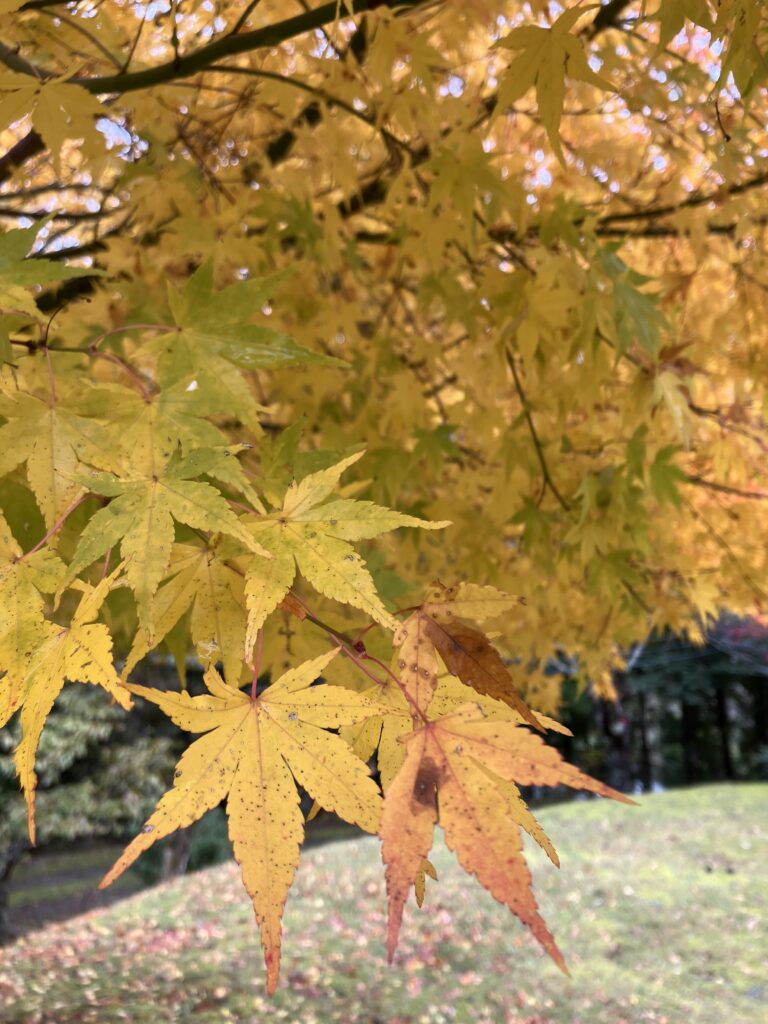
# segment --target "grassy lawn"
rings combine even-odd
[[[250,907],[233,865],[200,873],[31,935],[0,952],[0,1020],[5,1024],[193,1024],[284,1022],[291,1024],[453,1024],[758,1024],[768,1020],[768,785],[708,786],[644,798],[636,809],[594,800],[545,809],[540,816],[562,858],[561,872],[531,850],[541,908],[569,963],[572,977],[563,977],[509,912],[495,904],[474,880],[463,874],[442,844],[433,853],[441,880],[428,889],[424,910],[409,907],[395,967],[388,968],[384,956],[385,901],[378,842],[369,838],[320,847],[306,852],[286,909],[282,985],[272,1001],[264,996],[261,953]]]

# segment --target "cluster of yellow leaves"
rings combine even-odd
[[[65,680],[99,684],[127,708],[131,690],[161,706],[181,727],[203,734],[180,762],[180,775],[116,871],[157,838],[227,798],[232,838],[262,931],[270,989],[277,982],[281,914],[303,830],[294,779],[323,805],[372,830],[379,824],[378,792],[365,767],[375,756],[385,803],[380,825],[390,894],[390,954],[411,884],[422,901],[435,822],[466,868],[521,917],[559,963],[562,959],[536,908],[521,851],[521,827],[555,856],[515,785],[567,785],[616,796],[561,762],[539,734],[558,725],[530,707],[556,712],[560,694],[543,667],[556,648],[578,657],[581,677],[606,694],[614,651],[657,627],[682,628],[724,603],[744,611],[765,600],[766,311],[764,177],[768,20],[762,0],[664,0],[652,5],[449,0],[435,7],[411,1],[315,6],[299,15],[288,0],[192,2],[152,19],[136,5],[70,5],[55,21],[41,5],[0,0],[0,200],[0,726],[20,709],[22,737],[16,761],[34,832],[35,751],[42,726]],[[207,695],[170,694],[126,685],[137,662],[160,646],[183,668],[191,648],[206,668]],[[437,575],[517,586],[526,602],[488,586],[434,584],[417,607],[409,595]],[[258,668],[288,668],[262,694],[241,692]],[[340,484],[367,447],[366,478]],[[317,653],[317,628],[344,654]],[[400,544],[385,536],[403,526],[420,528]],[[70,301],[86,275],[90,301]]]
[[[358,669],[356,678],[343,677],[340,685],[316,682],[318,676],[333,678],[338,647],[289,670],[259,694],[253,685],[250,695],[225,683],[214,667],[205,672],[206,696],[165,692],[128,684],[127,690],[159,706],[181,729],[205,734],[188,748],[176,767],[173,786],[103,880],[107,886],[156,841],[193,822],[226,798],[230,837],[261,932],[270,993],[279,977],[282,912],[297,865],[304,826],[294,779],[323,807],[368,831],[380,833],[390,902],[389,955],[393,957],[405,901],[412,886],[421,907],[426,875],[437,878],[428,858],[437,821],[463,867],[522,920],[564,970],[564,960],[538,912],[522,850],[521,827],[559,864],[554,848],[523,800],[516,785],[567,786],[629,802],[627,798],[569,765],[530,728],[565,730],[555,722],[531,711],[520,699],[498,654],[493,662],[496,697],[444,672],[437,652],[446,649],[442,632],[433,643],[426,625],[448,620],[453,637],[471,629],[459,619],[497,619],[520,600],[491,588],[462,583],[451,588],[435,582],[422,606],[394,635],[393,671],[367,653],[363,644],[344,647],[344,656]],[[460,674],[482,670],[486,651],[458,657]],[[366,686],[368,663],[384,668],[386,677]],[[366,766],[375,754],[384,801]],[[470,631],[491,649],[484,633]]]
[[[48,715],[66,679],[101,685],[127,709],[133,694],[157,704],[178,726],[200,736],[179,760],[172,787],[102,883],[109,884],[155,841],[187,826],[225,799],[235,855],[262,934],[269,991],[275,990],[280,965],[281,915],[298,862],[304,828],[296,782],[314,798],[316,804],[373,833],[381,830],[391,903],[390,955],[409,887],[424,901],[425,878],[435,872],[427,858],[437,814],[463,865],[510,906],[562,964],[555,942],[536,913],[518,825],[530,831],[555,856],[514,784],[567,784],[615,795],[562,763],[558,755],[527,728],[539,731],[557,724],[533,712],[522,701],[507,665],[489,639],[474,623],[496,622],[521,606],[521,599],[484,585],[435,583],[401,624],[386,606],[354,545],[401,527],[426,527],[429,531],[450,525],[428,522],[367,501],[339,496],[341,474],[362,457],[360,451],[289,483],[281,497],[274,483],[266,487],[276,508],[268,512],[256,490],[238,514],[212,482],[218,473],[231,486],[249,492],[246,477],[227,468],[250,449],[242,443],[228,448],[172,448],[183,441],[142,407],[126,414],[130,397],[112,389],[109,409],[96,394],[89,411],[109,434],[114,424],[131,424],[134,446],[114,435],[111,462],[87,416],[72,427],[71,459],[65,470],[55,463],[49,472],[70,482],[77,503],[97,495],[102,505],[90,513],[74,536],[59,535],[60,521],[25,555],[5,520],[0,520],[0,704],[3,724],[19,708],[23,735],[14,759],[29,809],[29,832],[34,841],[35,752]],[[393,638],[390,669],[366,650],[325,626],[330,642],[342,645],[350,670],[340,673],[339,683],[317,683],[318,676],[334,678],[339,646],[289,669],[260,692],[255,683],[261,657],[261,635],[269,619],[285,607],[297,618],[322,623],[293,594],[297,569],[322,597],[363,612]],[[130,668],[167,636],[188,611],[190,635],[206,664],[206,695],[166,692],[128,683]],[[130,588],[139,621],[120,681],[112,662],[112,637],[106,623],[93,621],[116,585]],[[46,595],[82,594],[66,626],[47,618]],[[119,547],[123,559],[111,574],[88,584],[81,577],[92,564]],[[8,380],[9,408],[54,408]],[[175,537],[181,523],[201,534],[198,543]],[[498,839],[491,847],[477,831],[479,818]],[[384,794],[370,777],[369,763],[375,757]],[[45,545],[57,537],[69,564]],[[250,694],[241,689],[249,664],[252,677]],[[498,860],[503,839],[506,868]]]

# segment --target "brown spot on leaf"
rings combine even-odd
[[[432,759],[427,757],[420,766],[414,783],[413,798],[417,804],[427,807],[432,807],[436,805],[437,791],[441,776],[441,770]]]

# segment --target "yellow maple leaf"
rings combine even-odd
[[[82,139],[91,153],[98,153],[104,148],[95,126],[96,119],[105,116],[106,110],[95,97],[80,85],[68,83],[65,78],[52,78],[42,82],[26,75],[6,73],[0,77],[0,92],[6,93],[6,98],[0,106],[0,129],[31,109],[34,126],[50,149],[57,173],[61,173],[61,152],[64,141]]]
[[[126,565],[126,579],[136,595],[140,623],[153,639],[153,617],[152,600],[169,565],[174,538],[174,519],[195,528],[229,535],[240,541],[246,548],[267,559],[272,557],[243,526],[218,490],[208,483],[187,479],[201,472],[195,451],[179,462],[170,461],[151,475],[135,474],[123,480],[110,473],[93,473],[87,478],[91,490],[114,499],[93,515],[83,531],[69,571],[70,580],[119,542]]]
[[[402,648],[397,668],[409,696],[421,710],[425,709],[435,690],[437,679],[435,652],[439,653],[450,673],[457,676],[479,693],[500,699],[515,709],[524,720],[538,729],[538,721],[520,695],[502,658],[485,634],[461,621],[452,611],[452,602],[440,600],[437,604],[437,617],[427,613],[423,606],[415,611],[399,629],[394,643]],[[480,599],[470,591],[470,599],[455,605],[459,612],[470,613]],[[486,615],[488,602],[497,607],[502,601],[495,597],[493,601],[481,601],[480,615]],[[428,596],[435,596],[434,587]]]
[[[205,664],[222,659],[225,678],[233,684],[238,681],[243,663],[243,649],[246,624],[243,593],[243,576],[230,565],[222,554],[222,544],[212,543],[206,546],[176,544],[172,550],[168,578],[157,592],[152,608],[152,636],[145,626],[138,629],[125,663],[122,675],[125,680],[142,657],[166,636],[191,606],[190,633],[200,659]]]
[[[46,637],[43,594],[54,593],[64,576],[66,567],[54,553],[44,548],[25,555],[15,539],[4,517],[0,514],[0,672],[4,673],[0,679],[0,728],[5,724],[18,707],[29,664]]]
[[[372,833],[377,830],[380,812],[380,794],[365,765],[338,736],[326,731],[381,713],[381,705],[366,697],[330,684],[311,685],[338,652],[337,648],[285,673],[256,699],[225,684],[213,667],[204,676],[210,694],[198,697],[131,686],[130,691],[158,705],[180,728],[205,735],[193,742],[178,761],[173,788],[164,795],[142,829],[101,882],[102,888],[114,881],[134,860],[157,840],[195,821],[226,798],[230,837],[261,932],[269,993],[274,991],[279,975],[282,912],[298,862],[304,827],[296,781],[324,808]]]
[[[478,622],[495,619],[511,611],[525,602],[522,597],[506,593],[491,586],[484,586],[463,581],[447,587],[438,580],[428,588],[421,606],[422,611],[436,621],[446,621],[454,617],[466,618]]]
[[[49,529],[73,501],[86,491],[81,480],[77,480],[77,471],[83,469],[78,457],[75,418],[62,405],[49,403],[22,391],[18,391],[0,403],[0,413],[9,420],[0,427],[0,478],[25,461],[28,481]]]
[[[270,613],[276,608],[291,586],[297,568],[316,589],[326,596],[365,611],[377,622],[395,631],[399,624],[382,604],[371,576],[362,559],[352,547],[350,541],[369,539],[402,526],[441,530],[450,523],[425,521],[368,502],[344,498],[325,502],[338,485],[343,472],[364,454],[356,453],[334,465],[291,484],[284,497],[282,507],[250,526],[252,533],[273,556],[272,562],[260,564],[258,560],[252,561],[246,574],[246,597],[248,609],[248,630],[246,638],[246,653],[251,651],[257,633]]]
[[[112,638],[106,625],[94,621],[108,593],[122,569],[122,565],[95,587],[77,581],[75,588],[82,591],[83,595],[69,625],[65,627],[45,622],[45,636],[29,664],[20,688],[21,721],[21,740],[14,754],[14,762],[27,803],[28,813],[28,829],[31,842],[35,843],[34,799],[37,780],[34,768],[35,757],[42,729],[57,697],[66,681],[88,683],[101,686],[126,710],[133,706],[128,692],[122,685],[112,662]]]
[[[589,66],[581,42],[570,30],[574,24],[589,8],[575,7],[562,13],[550,28],[528,25],[515,28],[497,44],[501,47],[520,52],[507,69],[499,90],[499,110],[519,100],[530,88],[535,86],[539,114],[554,151],[562,164],[564,160],[559,137],[559,126],[563,111],[566,77],[582,81],[604,90],[612,90],[611,84],[599,77]]]

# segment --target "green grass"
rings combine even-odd
[[[385,903],[378,843],[374,838],[332,844],[306,852],[286,910],[282,984],[271,1002],[264,994],[261,954],[251,911],[234,866],[214,869],[156,888],[98,912],[41,931],[0,952],[0,1017],[4,1024],[206,1024],[284,1022],[291,1024],[466,1024],[762,1024],[768,1017],[768,785],[708,786],[644,798],[635,809],[607,802],[579,802],[546,809],[540,816],[562,857],[560,873],[533,850],[530,855],[542,911],[570,964],[570,979],[559,973],[515,919],[460,870],[442,844],[433,852],[441,880],[429,888],[423,911],[409,905],[396,965],[389,969],[384,958]]]
[[[48,885],[38,882],[17,886],[10,892],[9,905],[12,909],[18,906],[41,905],[50,900],[59,900],[74,896],[79,896],[91,891],[94,884],[93,880],[87,882],[82,879],[74,879],[70,881],[59,880]],[[117,888],[134,892],[137,887],[137,882],[127,873],[114,883]],[[106,866],[111,866],[112,860]]]
[[[21,862],[14,872],[14,880],[21,884],[33,883],[52,874],[80,873],[90,870],[106,870],[120,851],[120,846],[104,844],[74,851],[47,852],[44,857],[31,857]]]

